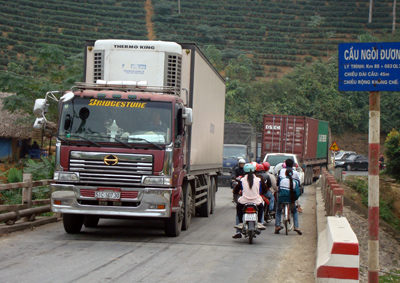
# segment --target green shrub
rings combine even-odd
[[[48,158],[42,156],[40,161],[36,161],[32,159],[28,159],[25,164],[24,173],[29,173],[33,175],[33,180],[35,180],[52,179],[54,174],[55,161],[55,157],[53,156],[52,156]]]
[[[393,177],[398,180],[400,179],[400,169],[399,171],[400,165],[400,133],[396,130],[393,129],[387,136],[386,140],[385,141],[385,155],[387,159],[386,162],[386,172]]]
[[[311,56],[305,56],[304,60],[307,62],[312,62],[313,61],[313,57]]]

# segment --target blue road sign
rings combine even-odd
[[[400,42],[394,42],[392,43],[384,42],[382,43],[347,43],[339,44],[339,91],[400,91]]]

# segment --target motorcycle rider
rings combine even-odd
[[[286,168],[285,173],[285,178],[281,179],[279,187],[278,208],[277,207],[275,226],[275,234],[279,234],[279,231],[285,228],[281,224],[281,215],[284,203],[290,203],[290,207],[293,214],[294,227],[294,231],[296,231],[299,235],[303,235],[299,228],[299,223],[297,209],[295,202],[300,196],[300,191],[298,183],[293,178],[294,173],[292,168]]]
[[[379,169],[382,170],[385,168],[384,161],[384,156],[382,155],[380,155],[379,162]]]
[[[274,196],[275,194],[278,190],[278,188],[276,184],[276,179],[273,173],[269,172],[270,166],[271,165],[267,162],[263,162],[262,164],[264,168],[266,177],[269,181],[270,184],[269,189],[266,195],[269,198],[270,202],[268,209],[269,211],[269,215],[274,216],[275,212],[275,198]],[[271,220],[272,219],[267,219],[267,222],[270,222]]]
[[[299,187],[301,186],[301,184],[299,176],[296,170],[293,169],[294,163],[293,159],[289,158],[285,160],[284,165],[285,165],[278,173],[277,185],[279,188],[280,184],[280,181],[285,178],[286,178],[286,170],[290,168],[291,169],[293,173],[292,178],[297,182]],[[302,213],[304,211],[298,202],[298,208],[300,213]]]
[[[243,169],[244,166],[246,162],[243,158],[239,158],[238,162],[238,166],[235,168],[234,169],[232,173],[232,178],[235,179],[239,177],[240,176],[244,176],[245,174],[244,170]]]
[[[243,208],[246,203],[256,203],[259,213],[258,214],[258,221],[257,228],[261,230],[267,228],[261,224],[262,222],[263,201],[260,193],[264,194],[267,192],[267,188],[265,184],[262,183],[260,178],[259,178],[254,175],[255,169],[252,164],[246,164],[243,168],[246,174],[240,181],[234,189],[234,193],[238,194],[241,189],[242,191],[242,196],[238,198],[237,209],[237,215],[239,220],[239,224],[234,227],[238,229],[243,229]]]

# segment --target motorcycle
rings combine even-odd
[[[387,166],[383,163],[385,162],[379,161],[379,170],[384,170],[386,167]]]
[[[261,231],[257,228],[258,220],[258,209],[256,204],[252,203],[248,203],[244,205],[243,212],[243,227],[241,231],[245,238],[249,237],[249,244],[253,244],[253,238],[256,238],[256,236],[261,234]]]

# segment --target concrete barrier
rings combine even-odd
[[[359,244],[357,238],[352,229],[349,223],[345,217],[327,217],[326,229],[319,233],[318,242],[316,272],[316,282],[324,283],[337,282],[359,282]]]

